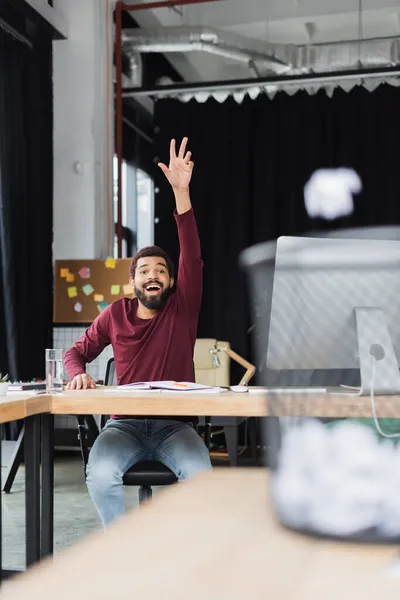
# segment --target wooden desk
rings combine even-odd
[[[176,394],[144,393],[129,394],[106,391],[101,387],[94,390],[67,391],[54,395],[40,395],[16,394],[0,397],[0,422],[7,422],[42,413],[63,414],[119,414],[143,416],[148,415],[159,415],[236,416],[261,417],[270,415],[351,418],[371,418],[372,412],[369,397],[346,396],[333,393],[323,394],[270,395],[267,403],[267,395],[263,391],[248,393],[192,394],[181,392]],[[400,396],[377,396],[375,400],[379,418],[400,418]],[[273,404],[272,412],[269,403]]]
[[[124,392],[106,392],[103,387],[92,390],[68,391],[52,396],[52,414],[115,414],[144,416],[148,415],[203,416],[211,416],[262,417],[270,415],[281,416],[296,416],[353,418],[372,417],[370,397],[360,397],[335,393],[315,394],[269,395],[268,402],[266,392],[237,393],[231,392],[207,394],[181,392],[177,393],[141,393],[136,392],[131,395]],[[377,396],[375,400],[378,417],[383,418],[400,418],[400,396]]]
[[[215,598],[219,600],[242,600],[249,597],[255,600],[315,600],[396,599],[400,593],[400,579],[389,579],[388,568],[399,553],[397,547],[352,545],[344,543],[319,541],[287,531],[275,522],[267,492],[268,476],[264,469],[231,469],[215,469],[195,479],[164,490],[148,504],[128,514],[109,528],[106,533],[98,532],[57,555],[52,562],[48,560],[4,584],[2,595],[7,600],[55,598],[69,600],[78,593],[99,600],[145,598],[149,600],[162,598],[176,600]]]
[[[293,394],[269,395],[266,409],[268,416],[289,416],[347,418],[373,418],[370,396],[357,396],[353,394],[347,394],[333,390],[329,390],[328,393],[322,394],[308,393],[310,394]],[[379,418],[400,418],[400,395],[392,396],[375,396],[376,411]]]
[[[12,395],[0,396],[0,423],[4,423],[13,421],[23,419],[29,416],[40,414],[47,412],[51,412],[52,397],[49,395],[35,395],[27,393],[13,393]]]
[[[150,415],[170,415],[183,416],[188,415],[235,416],[262,417],[271,415],[284,416],[333,417],[352,418],[372,418],[372,411],[369,397],[346,396],[333,393],[323,394],[270,395],[267,402],[267,394],[261,390],[257,392],[245,393],[193,394],[182,392],[176,394],[148,393],[135,393],[131,395],[126,393],[107,391],[100,387],[94,390],[67,391],[52,396],[46,395],[15,394],[6,396],[0,396],[0,423],[6,422],[44,413],[61,414],[118,414],[143,416]],[[400,418],[400,396],[377,396],[375,401],[379,418]]]
[[[42,395],[36,396],[19,394],[0,398],[0,422],[24,418],[28,433],[26,440],[26,466],[27,514],[27,565],[32,564],[37,559],[53,552],[53,414],[112,414],[135,415],[234,416],[263,417],[273,414],[279,416],[295,415],[300,416],[358,418],[372,416],[370,398],[332,394],[285,395],[269,397],[268,401],[264,391],[240,394],[231,392],[216,394],[190,394],[183,392],[176,394],[147,393],[130,395],[105,390],[100,387],[94,390],[64,392],[51,396]],[[377,412],[379,417],[400,418],[400,396],[376,397]],[[42,469],[40,472],[40,451],[42,456]],[[42,508],[41,521],[39,517],[40,504]]]
[[[67,391],[52,398],[52,414],[112,414],[146,416],[150,415],[199,416],[264,416],[266,412],[266,399],[264,394],[235,393],[231,392],[208,394],[182,392],[172,393],[146,392],[142,393],[136,392],[132,393],[105,391],[103,387],[95,390]]]
[[[5,396],[0,396],[0,424],[16,420],[24,419],[25,486],[26,522],[26,562],[28,566],[32,564],[39,559],[41,550],[40,508],[41,504],[40,491],[40,461],[41,443],[40,430],[42,421],[48,419],[52,420],[52,416],[48,414],[51,410],[51,396],[43,395],[34,395],[30,393],[15,393]],[[42,488],[45,493],[43,497],[44,501],[43,509],[47,510],[46,498],[50,497],[49,490],[52,485],[52,480],[47,479],[47,475],[52,477],[52,460],[49,455],[44,460],[48,467],[44,472],[42,480],[45,484]],[[42,449],[46,455],[51,447],[51,441],[45,436],[42,441]],[[0,578],[6,574],[2,569],[1,553],[2,543],[0,526]],[[0,466],[1,462],[1,425],[0,427]],[[1,488],[0,490],[0,525],[1,521]]]

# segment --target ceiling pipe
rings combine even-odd
[[[202,51],[243,63],[250,68],[256,65],[263,75],[267,71],[283,74],[291,69],[291,65],[288,61],[288,55],[294,55],[295,47],[284,45],[275,45],[236,34],[203,26],[172,26],[164,27],[133,29],[124,29],[123,34],[123,45],[141,53],[179,52]]]
[[[199,51],[210,53],[242,63],[253,69],[259,78],[270,74],[289,75],[311,74],[352,69],[385,68],[400,65],[400,36],[390,37],[302,45],[286,44],[273,44],[205,26],[174,26],[136,29],[124,29],[123,34],[123,47],[138,54],[156,52],[162,53]],[[139,87],[140,81],[132,81],[130,86],[128,81],[124,87]]]
[[[122,43],[123,67],[122,77],[123,79],[122,83],[123,87],[138,87],[142,85],[143,78],[142,73],[143,72],[142,57],[140,53],[130,44]]]

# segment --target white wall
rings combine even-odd
[[[62,16],[68,27],[68,39],[53,42],[54,114],[54,259],[102,258],[109,254],[111,247],[112,150],[113,146],[111,57],[112,49],[112,14],[113,2],[109,0],[54,0],[54,8]]]

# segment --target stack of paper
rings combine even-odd
[[[160,381],[153,382],[140,382],[116,386],[116,390],[125,392],[146,391],[159,391],[159,390],[171,392],[189,392],[214,393],[220,391],[225,391],[224,388],[213,387],[191,382]]]

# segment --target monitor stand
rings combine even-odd
[[[400,373],[393,346],[383,310],[377,307],[355,307],[355,313],[360,367],[361,385],[361,395],[370,395],[372,381],[375,395],[400,394]],[[375,375],[373,371],[373,364],[375,369]]]

